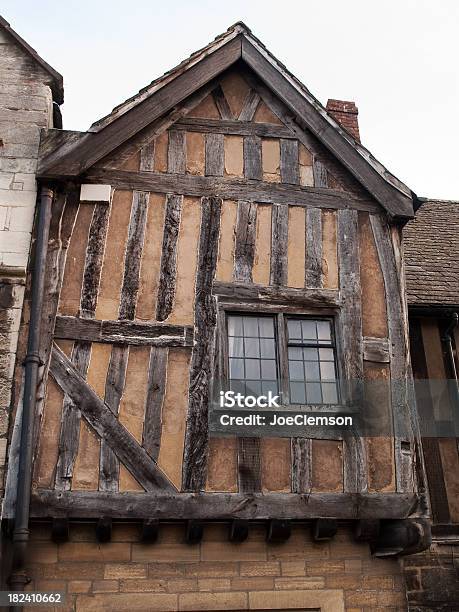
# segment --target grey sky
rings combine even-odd
[[[65,90],[64,125],[66,129],[85,130],[94,121],[239,20],[244,21],[265,44],[311,91],[324,105],[328,98],[355,100],[358,106],[362,141],[376,157],[420,196],[459,199],[458,142],[459,81],[458,76],[459,42],[459,2],[455,0],[386,0],[379,2],[366,0],[290,1],[254,0],[250,2],[239,0],[224,2],[198,1],[94,0],[34,1],[2,0],[2,14],[11,24],[49,63],[63,74]]]

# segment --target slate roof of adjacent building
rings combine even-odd
[[[412,305],[433,306],[459,306],[459,201],[431,200],[425,200],[417,212],[414,219],[407,223],[404,229],[404,244],[408,303]]]

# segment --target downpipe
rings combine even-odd
[[[43,185],[40,190],[38,221],[34,266],[32,277],[31,306],[28,334],[27,352],[24,362],[24,387],[23,410],[19,456],[19,464],[17,482],[17,493],[12,541],[12,569],[8,582],[13,591],[23,591],[25,586],[30,581],[25,572],[27,549],[29,538],[29,519],[32,477],[33,443],[33,432],[39,369],[41,362],[39,353],[40,333],[48,242],[52,208],[53,190]]]

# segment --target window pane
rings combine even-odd
[[[316,322],[312,320],[302,320],[301,322],[302,332],[302,336],[304,340],[315,340],[317,337],[316,326]]]
[[[268,381],[263,379],[262,384],[262,393],[267,396],[270,391],[274,396],[279,394],[278,393],[278,388],[277,381],[275,380]]]
[[[230,383],[229,390],[233,391],[235,394],[240,393],[245,396],[246,393],[245,388],[245,383],[244,381],[236,380],[230,380]]]
[[[276,369],[276,362],[273,360],[261,360],[261,378],[265,380],[271,380],[275,379],[277,374]]]
[[[321,387],[320,383],[307,383],[306,385],[307,399],[307,403],[310,404],[322,403]]]
[[[316,362],[305,362],[305,368],[306,380],[311,381],[319,381],[320,379],[319,368],[319,364]]]
[[[289,360],[302,360],[303,358],[303,349],[300,347],[290,347],[289,346],[288,351]]]
[[[245,367],[245,379],[260,379],[260,364],[259,360],[255,359],[244,359]]]
[[[334,363],[332,362],[321,362],[320,364],[321,378],[323,380],[334,380],[335,378],[335,370]]]
[[[231,358],[229,361],[230,378],[235,379],[244,379],[244,361],[241,359],[235,359]]]
[[[303,362],[291,361],[293,362],[289,362],[289,375],[291,381],[304,381],[305,378],[304,373],[304,367]]]
[[[259,342],[258,338],[245,338],[244,342],[245,352],[245,357],[258,358],[259,356]]]
[[[318,360],[318,350],[315,348],[304,348],[303,351],[303,356],[305,360]]]
[[[228,340],[229,357],[244,357],[244,352],[243,339],[236,337],[229,337]]]
[[[229,336],[242,336],[243,332],[242,317],[235,315],[227,315],[228,333]]]
[[[319,350],[319,354],[320,360],[325,361],[334,361],[334,350],[330,348],[320,348]]]
[[[297,320],[289,319],[287,323],[288,323],[288,333],[289,339],[294,339],[301,340],[302,336],[301,335],[301,322]]]
[[[317,331],[319,340],[331,340],[331,335],[330,322],[328,321],[317,321]]]
[[[290,399],[292,403],[296,403],[305,404],[305,387],[303,383],[290,382]]]
[[[338,400],[336,384],[334,383],[323,383],[322,388],[323,402],[329,404],[336,404]]]
[[[244,316],[243,319],[244,337],[258,337],[258,321],[257,317],[252,317]]]
[[[261,382],[257,380],[247,380],[246,383],[246,395],[252,395],[257,396],[261,395]]]
[[[259,327],[260,337],[265,338],[274,338],[274,319],[271,317],[259,317],[258,321],[259,323]]]
[[[260,349],[261,357],[270,358],[276,358],[275,349],[275,343],[274,339],[266,338],[260,338]]]

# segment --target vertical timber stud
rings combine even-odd
[[[134,191],[133,195],[124,263],[124,270],[119,309],[119,319],[130,320],[135,319],[135,314],[139,284],[141,259],[145,235],[146,221],[149,202],[149,193],[145,192]],[[124,345],[113,345],[107,376],[105,391],[105,402],[114,414],[118,414],[120,402],[124,388],[129,352],[129,348]],[[100,453],[100,467],[99,486],[100,490],[108,492],[117,492],[119,487],[119,460],[104,439],[102,439]],[[140,170],[146,170],[151,167],[152,161],[151,157],[152,149],[141,150]]]
[[[298,144],[298,140],[284,139],[280,139],[280,162],[281,182],[291,184],[299,184],[299,167]]]
[[[172,311],[175,296],[176,286],[177,262],[177,246],[183,196],[168,194],[166,197],[166,207],[162,250],[160,270],[160,275],[158,291],[156,317],[158,321],[162,321],[166,320]]]
[[[313,164],[314,186],[317,187],[321,187],[328,188],[328,177],[326,168],[322,162],[318,160],[314,156]]]
[[[238,201],[238,207],[233,278],[237,281],[252,282],[252,270],[254,261],[255,251],[257,205],[246,201]],[[260,438],[238,438],[238,484],[240,492],[255,492],[261,490]]]
[[[215,133],[206,133],[205,154],[205,176],[223,176],[224,172],[224,135]]]
[[[386,221],[380,215],[370,215],[370,220],[383,277],[386,295],[390,350],[391,405],[394,425],[396,480],[398,492],[407,492],[413,490],[414,480],[412,455],[414,444],[412,437],[413,432],[409,422],[408,375],[409,371],[408,354],[405,337],[402,288],[398,277],[396,260]],[[405,443],[409,448],[409,453],[404,452]]]
[[[305,286],[309,288],[322,288],[322,212],[320,208],[306,208],[306,231],[305,242],[306,246],[305,277]]]
[[[361,392],[360,387],[363,381],[363,352],[361,310],[360,263],[358,233],[358,215],[356,210],[345,209],[338,211],[338,245],[339,283],[343,304],[340,316],[340,327],[343,362],[344,385],[342,390],[348,400],[359,407]],[[352,493],[360,493],[367,490],[366,464],[366,457],[362,438],[351,432],[343,441],[344,461],[344,491]]]
[[[261,140],[259,136],[252,135],[244,137],[243,153],[244,159],[244,175],[246,179],[262,180],[262,173]]]
[[[85,318],[94,318],[99,288],[110,210],[110,205],[97,203],[95,204],[89,232],[80,299],[80,317]],[[65,395],[63,404],[58,456],[55,481],[56,490],[70,490],[74,466],[78,451],[81,413],[78,407],[69,395]],[[78,371],[85,377],[88,369],[91,351],[91,342],[76,341],[73,347],[71,359]]]
[[[152,347],[150,353],[150,357],[145,417],[143,432],[143,445],[145,449],[156,462],[159,454],[162,426],[162,409],[165,392],[167,369],[168,349],[164,347]]]
[[[201,222],[195,294],[194,325],[195,331],[195,342],[192,353],[190,373],[189,401],[185,439],[182,480],[184,490],[197,491],[204,489],[206,480],[208,441],[208,410],[211,397],[211,389],[217,317],[216,299],[212,294],[212,286],[216,271],[220,226],[222,199],[217,197],[204,197],[201,201]]]
[[[272,208],[272,227],[271,258],[270,284],[275,285],[286,286],[287,282],[288,232],[288,206],[274,204]]]

